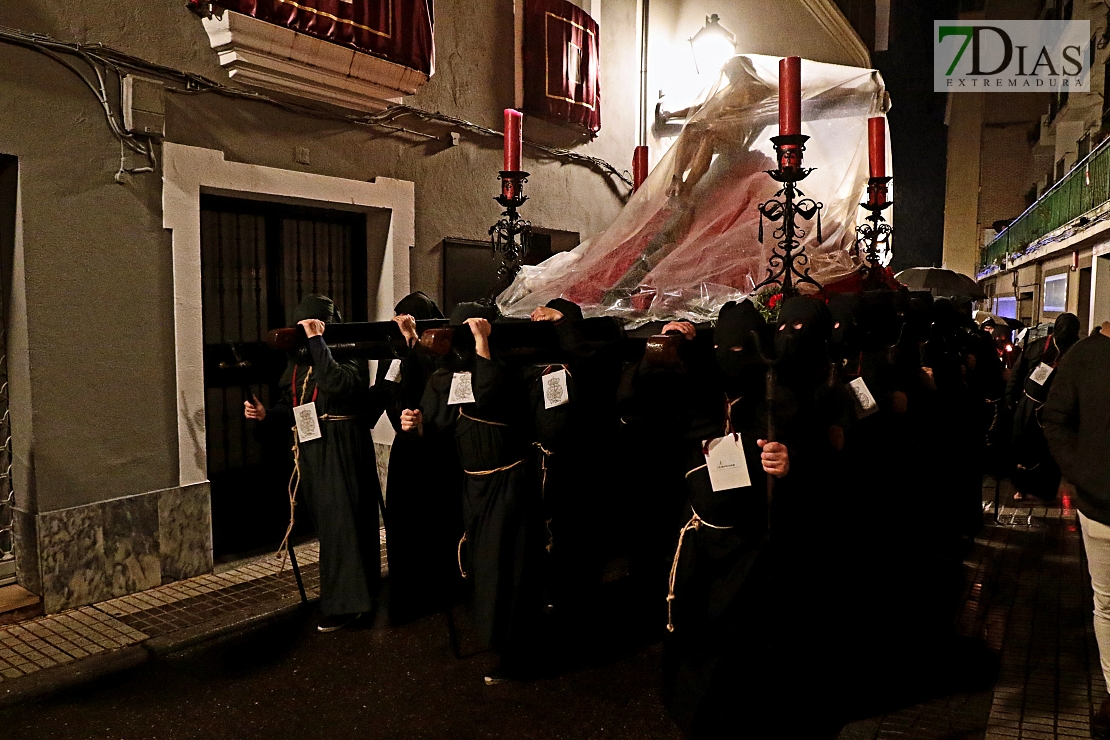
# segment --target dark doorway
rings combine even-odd
[[[16,581],[14,524],[15,510],[15,496],[12,484],[12,447],[9,405],[8,365],[7,360],[9,315],[16,230],[18,191],[18,160],[14,157],[0,154],[0,586]]]
[[[1085,333],[1088,331],[1090,322],[1090,304],[1092,280],[1092,268],[1088,267],[1079,269],[1078,302],[1077,314],[1080,321],[1081,330]]]
[[[331,296],[346,321],[367,320],[366,216],[361,214],[215,196],[201,196],[201,247],[204,335],[207,464],[212,493],[214,550],[217,558],[277,545],[286,529],[289,513],[287,484],[291,468],[288,434],[282,429],[263,436],[243,416],[243,403],[248,394],[256,395],[268,406],[281,395],[277,384],[286,362],[284,354],[269,349],[264,342],[268,330],[291,325],[293,312],[303,296],[317,292]],[[297,532],[306,533],[309,523],[302,515]]]

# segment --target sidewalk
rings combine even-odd
[[[865,740],[979,738],[989,740],[1089,738],[1089,718],[1107,695],[1101,673],[1092,622],[1092,600],[1076,511],[1066,499],[1051,506],[1035,506],[1012,501],[1013,489],[1004,481],[1000,494],[999,523],[995,523],[993,482],[984,486],[985,526],[965,564],[965,597],[956,628],[962,636],[981,639],[999,658],[999,673],[992,690],[979,694],[952,694],[847,726],[839,736],[840,740]]]
[[[89,606],[0,627],[0,706],[16,703],[144,662],[152,655],[164,654],[225,634],[238,631],[296,608],[301,600],[290,565],[271,554],[223,570]],[[308,599],[318,599],[319,575],[319,545],[315,541],[295,547]]]

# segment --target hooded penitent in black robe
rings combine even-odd
[[[323,437],[298,444],[300,479],[297,500],[306,502],[314,520],[320,545],[320,610],[327,616],[372,612],[380,581],[380,551],[378,513],[380,488],[370,430],[383,411],[383,397],[370,389],[367,364],[355,360],[336,362],[322,337],[312,337],[306,349],[295,350],[281,381],[282,399],[268,411],[265,422],[293,427],[293,407],[314,400]],[[295,320],[318,319],[330,324],[340,319],[330,298],[314,295],[304,298],[295,315]]]
[[[688,375],[676,377],[690,413],[685,417],[688,461],[685,479],[686,503],[681,524],[681,543],[675,557],[669,627],[673,628],[664,644],[664,696],[669,712],[687,735],[697,738],[764,737],[768,720],[775,721],[765,702],[768,698],[767,563],[759,559],[766,541],[767,506],[766,481],[756,440],[766,437],[765,372],[751,335],[766,330],[762,317],[750,301],[724,305],[715,329],[716,363],[709,357],[688,361]],[[737,432],[742,440],[751,486],[713,492],[703,450],[709,440]]]
[[[1041,414],[1054,378],[1055,371],[1040,385],[1030,378],[1041,362],[1055,368],[1066,351],[1079,340],[1080,322],[1074,314],[1064,313],[1057,317],[1052,334],[1045,339],[1032,343],[1024,349],[1015,367],[1008,394],[1015,408],[1013,427],[1012,447],[1014,459],[1013,482],[1018,491],[1050,501],[1056,497],[1061,478],[1061,473],[1049,450],[1043,431]]]
[[[587,349],[578,329],[583,314],[577,305],[564,299],[554,299],[546,307],[558,310],[564,315],[555,325],[560,347],[567,356],[567,364],[525,367],[523,375],[529,398],[537,444],[547,541],[544,600],[565,627],[596,631],[596,616],[593,612],[594,587],[599,583],[602,555],[599,546],[607,540],[600,528],[609,515],[603,466],[599,464],[598,451],[604,448],[605,434],[612,435],[613,430],[605,426],[604,401],[598,399],[599,370],[603,370],[606,358]],[[548,407],[543,385],[544,377],[565,370],[568,402]]]
[[[539,573],[544,544],[539,481],[536,472],[526,393],[518,379],[500,362],[471,353],[451,356],[446,367],[432,374],[421,402],[426,433],[443,433],[453,435],[463,475],[462,507],[465,539],[458,544],[459,561],[469,587],[472,625],[476,628],[481,644],[501,653],[503,671],[518,674],[527,670],[539,609]],[[454,372],[471,371],[474,403],[448,404]],[[474,304],[459,304],[450,318],[457,331],[469,331],[462,323],[469,317],[495,318],[495,309]]]
[[[391,360],[380,360],[375,385],[387,395],[386,413],[396,432],[390,451],[387,481],[385,522],[389,569],[389,613],[392,624],[399,624],[432,612],[447,608],[459,596],[461,583],[456,560],[456,546],[462,534],[460,473],[453,438],[440,434],[419,435],[401,431],[400,418],[402,410],[419,408],[428,380],[437,368],[435,359],[412,348],[397,359],[400,364],[400,377],[389,381]],[[395,315],[407,314],[419,321],[443,317],[435,303],[418,291],[406,297],[395,308]]]

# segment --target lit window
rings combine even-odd
[[[999,296],[996,300],[995,313],[1003,318],[1017,319],[1017,299],[1012,296]]]
[[[1043,312],[1049,312],[1059,313],[1067,310],[1067,273],[1057,274],[1058,275],[1047,276],[1044,281],[1044,289]]]

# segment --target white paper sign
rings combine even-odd
[[[448,405],[465,404],[475,402],[472,385],[472,375],[470,371],[464,372],[455,372],[453,376],[450,388],[448,400]]]
[[[712,490],[716,492],[738,488],[749,487],[751,483],[740,435],[728,435],[711,440],[708,445],[708,451],[705,455]]]
[[[293,410],[295,418],[297,435],[300,443],[304,443],[321,438],[322,434],[314,401],[296,406]]]
[[[1054,367],[1042,362],[1034,370],[1029,377],[1035,384],[1043,386],[1054,371]]]
[[[395,383],[399,382],[401,374],[401,360],[397,359],[392,359],[390,365],[385,375],[385,380],[391,382]]]
[[[569,395],[567,383],[567,373],[565,369],[561,369],[542,376],[542,386],[544,398],[545,409],[551,409],[569,403]]]
[[[878,405],[862,377],[858,377],[851,381],[848,386],[856,401],[856,411],[858,420],[864,418],[874,413],[878,410]]]

